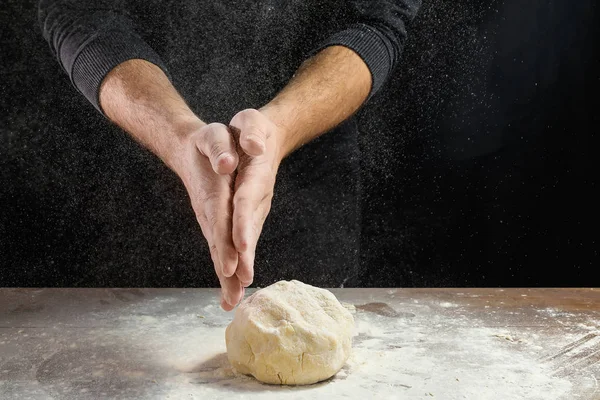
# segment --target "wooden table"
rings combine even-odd
[[[356,323],[353,353],[346,366],[334,378],[322,383],[305,387],[283,387],[260,384],[252,378],[238,375],[230,368],[225,353],[224,330],[234,314],[223,312],[219,307],[215,289],[0,289],[0,399],[240,399],[244,398],[285,399],[355,398],[360,399],[566,399],[600,400],[600,289],[333,289],[334,294],[354,312]]]

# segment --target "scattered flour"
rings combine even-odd
[[[84,361],[89,368],[69,373],[81,375],[76,387],[62,387],[51,380],[62,378],[62,372],[52,372],[45,378],[58,394],[85,389],[91,394],[105,393],[109,399],[119,390],[119,382],[138,385],[130,398],[163,399],[244,399],[258,397],[262,399],[372,398],[389,399],[566,400],[577,400],[574,389],[583,394],[580,400],[591,400],[598,395],[598,384],[590,371],[581,371],[577,374],[558,375],[556,371],[568,371],[569,365],[550,358],[564,346],[579,340],[585,335],[598,331],[595,320],[578,326],[566,326],[552,333],[521,327],[495,326],[502,311],[487,314],[481,319],[440,311],[461,306],[453,303],[409,299],[389,301],[389,306],[406,316],[398,318],[355,309],[356,328],[352,355],[340,373],[328,381],[305,387],[283,387],[261,384],[251,377],[240,375],[230,367],[225,351],[224,332],[233,315],[220,310],[217,297],[175,300],[165,301],[160,297],[122,306],[118,311],[92,312],[83,317],[94,321],[96,327],[81,335],[82,330],[60,326],[64,335],[56,345],[68,350],[63,353],[57,352],[54,358],[57,365],[67,366],[71,357],[86,351],[91,355]],[[540,317],[566,314],[554,309],[546,309],[539,312]],[[594,338],[582,346],[582,351],[592,351],[596,342]]]
[[[439,304],[439,305],[444,308],[452,308],[459,307],[459,305],[453,303],[447,302],[443,302]]]
[[[251,393],[260,394],[261,399],[336,398],[369,398],[374,396],[389,399],[433,398],[443,399],[520,400],[570,400],[572,384],[569,380],[554,376],[548,366],[540,361],[540,349],[530,344],[536,335],[528,332],[507,331],[485,326],[482,322],[467,318],[447,317],[435,313],[434,308],[411,302],[395,308],[416,314],[412,319],[390,318],[363,311],[355,313],[356,325],[353,353],[343,370],[331,380],[307,387],[283,387],[264,385],[249,377],[238,374],[231,369],[226,358],[223,334],[230,315],[219,312],[217,307],[205,317],[221,327],[200,326],[195,318],[196,329],[174,333],[172,327],[181,326],[192,317],[174,316],[162,320],[160,330],[163,334],[154,336],[150,342],[152,348],[169,345],[156,353],[155,363],[166,357],[166,367],[178,371],[162,381],[169,399],[186,399],[197,396],[207,399],[216,398],[243,399]],[[440,303],[443,308],[459,307],[452,303]],[[211,308],[203,307],[204,313]]]

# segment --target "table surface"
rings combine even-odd
[[[216,289],[34,289],[0,288],[0,399],[91,399],[95,398],[144,399],[239,399],[246,398],[277,399],[364,398],[397,399],[544,399],[600,399],[600,289],[331,289],[338,299],[354,312],[356,327],[352,355],[342,370],[332,379],[315,385],[296,387],[266,385],[232,370],[226,358],[224,332],[233,315],[220,310]]]

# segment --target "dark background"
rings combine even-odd
[[[363,286],[599,286],[594,277],[598,262],[597,164],[593,158],[598,115],[592,104],[599,93],[598,10],[593,0],[507,1],[430,0],[425,2],[411,30],[401,66],[385,90],[360,112],[364,188],[360,275],[351,284]],[[115,127],[111,126],[73,89],[39,33],[35,1],[4,0],[0,12],[0,286],[216,286],[212,271],[198,272],[207,265],[203,242],[184,189],[174,174]],[[264,268],[265,260],[257,260],[257,269]]]

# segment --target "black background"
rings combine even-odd
[[[600,78],[597,8],[593,0],[519,1],[426,0],[410,32],[401,66],[384,92],[359,112],[365,188],[360,276],[351,284],[365,286],[599,286],[593,276],[598,265],[598,203],[594,138],[597,131],[597,110],[593,106]],[[35,1],[4,0],[0,9],[0,286],[213,286],[217,284],[183,186],[165,166],[104,119],[73,89],[43,40],[36,22]],[[257,260],[257,271],[266,266]]]

